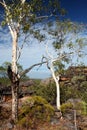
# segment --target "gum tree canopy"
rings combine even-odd
[[[64,9],[61,9],[60,6],[59,0],[24,0],[0,0],[0,6],[4,9],[2,25],[5,26],[7,25],[11,35],[12,39],[12,62],[11,66],[8,67],[8,75],[10,75],[12,76],[9,76],[11,81],[12,91],[12,119],[15,121],[17,119],[18,115],[18,92],[20,79],[22,75],[28,72],[34,67],[37,65],[41,65],[42,64],[47,62],[45,62],[36,64],[31,66],[19,75],[18,72],[18,70],[17,63],[21,55],[21,51],[24,45],[24,44],[30,33],[33,33],[33,29],[30,28],[36,23],[42,21],[46,18],[53,17],[59,18],[60,15],[64,15],[65,12]],[[23,36],[25,35],[24,41],[20,48],[18,43],[19,41],[21,36]],[[39,39],[39,32],[37,38]]]
[[[64,75],[64,69],[67,67],[74,65],[81,65],[81,62],[79,61],[83,61],[82,59],[87,55],[86,50],[87,45],[86,40],[87,40],[85,30],[86,32],[86,26],[82,24],[73,22],[69,20],[55,20],[57,21],[48,22],[48,23],[44,29],[46,34],[45,41],[46,51],[46,55],[43,56],[43,60],[44,58],[47,62],[47,65],[51,73],[56,85],[57,96],[56,99],[56,105],[58,110],[61,111],[60,102],[60,83],[59,85],[60,77],[63,73]],[[51,45],[54,48],[50,48]],[[86,61],[86,58],[85,59]]]
[[[48,23],[48,27],[49,25],[51,26],[47,28],[49,29],[47,30],[50,35],[49,36],[46,40],[45,42],[46,48],[46,55],[43,56],[43,59],[47,60],[49,71],[50,69],[53,78],[55,82],[56,86],[57,95],[56,102],[57,109],[61,111],[60,102],[60,87],[59,80],[60,82],[60,77],[63,73],[64,66],[65,67],[70,67],[68,66],[79,64],[80,66],[80,61],[84,62],[83,61],[83,57],[87,55],[86,50],[87,44],[86,42],[87,38],[85,36],[85,26],[80,24],[81,23],[75,23],[68,20],[62,21],[57,21],[59,20],[55,21],[55,25],[53,22],[49,24]],[[54,50],[50,50],[50,47],[52,43],[53,49]],[[51,51],[56,50],[53,52]]]

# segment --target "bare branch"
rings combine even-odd
[[[0,1],[0,3],[3,7],[5,5]]]
[[[58,17],[58,15],[54,15],[52,14],[48,16],[49,15],[47,15],[36,17],[36,19],[41,19],[53,17],[53,16]]]
[[[37,66],[47,63],[47,61],[43,61],[45,62],[41,62],[33,65],[26,69],[22,72],[20,73],[20,77],[21,77],[27,73],[32,69]]]
[[[62,59],[71,55],[75,53],[73,52],[69,52],[71,53],[62,54],[58,57],[53,59],[52,61],[54,64],[54,62],[62,60]]]
[[[24,4],[26,0],[21,0],[21,3]]]
[[[23,48],[25,43],[26,43],[26,39],[30,36],[28,35],[26,35],[22,44],[20,48],[18,46],[18,54],[17,61],[18,61],[21,55],[21,52]]]
[[[7,20],[8,27],[13,38],[14,34],[13,32],[15,32],[13,30],[15,29],[14,26],[12,19],[10,19],[10,22],[7,16],[6,18],[6,22]],[[3,1],[2,3],[0,0],[0,4],[4,7],[7,12],[6,11],[6,15],[9,15],[10,13],[9,9],[6,4],[4,0]]]
[[[47,68],[50,69],[49,62],[48,58],[44,56],[42,58],[42,62],[44,58],[45,59],[47,63]]]
[[[50,59],[53,59],[53,57],[48,50],[48,43],[50,42],[47,42],[46,47],[46,52],[47,54]]]

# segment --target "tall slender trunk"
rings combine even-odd
[[[12,48],[13,46],[12,51],[12,75],[13,73],[12,78],[12,118],[14,122],[17,120],[18,114],[18,98],[19,84],[19,80],[17,76],[17,33],[15,30],[14,32],[13,35],[14,33],[13,38],[13,43]]]
[[[18,98],[19,86],[19,82],[17,83],[13,83],[12,86],[12,120],[15,122],[17,120],[18,116]]]
[[[60,110],[60,89],[59,84],[59,80],[56,79],[55,83],[56,82],[57,95],[56,100],[57,109]]]
[[[15,30],[13,33],[12,39],[13,38],[12,51],[12,72],[16,74],[17,74],[17,38],[18,40],[17,36],[17,32]]]
[[[59,75],[56,77],[54,70],[53,63],[51,63],[51,67],[50,68],[52,75],[53,78],[56,84],[56,88],[57,92],[55,93],[57,93],[56,102],[57,109],[60,110],[60,93],[59,80]]]

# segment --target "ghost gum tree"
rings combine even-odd
[[[2,24],[4,27],[6,24],[10,32],[12,39],[12,65],[8,67],[8,74],[11,81],[12,91],[12,117],[13,121],[17,121],[16,120],[18,116],[18,95],[19,85],[20,79],[22,75],[27,73],[28,72],[34,67],[37,65],[42,65],[40,64],[46,63],[46,62],[35,64],[31,66],[20,74],[19,75],[18,70],[17,63],[21,55],[21,51],[27,38],[29,37],[30,32],[34,33],[33,32],[31,28],[34,24],[45,19],[53,16],[56,17],[60,15],[58,14],[64,15],[65,12],[63,8],[62,10],[60,7],[59,1],[57,0],[52,1],[52,0],[45,1],[43,0],[28,0],[30,1],[22,0],[17,0],[13,1],[7,0],[0,0],[0,5],[3,7],[4,11],[3,19]],[[20,36],[24,36],[25,33],[25,36],[24,41],[21,45],[21,47],[19,47],[19,44]],[[37,37],[37,35],[35,35],[39,40],[39,32]]]
[[[81,63],[79,61],[85,54],[85,49],[84,51],[86,44],[86,39],[84,35],[83,36],[85,28],[81,25],[67,20],[62,22],[58,21],[56,21],[54,27],[52,27],[54,23],[52,23],[48,24],[48,32],[50,35],[49,39],[47,39],[46,44],[46,56],[43,56],[43,59],[46,59],[48,63],[48,68],[50,69],[51,73],[56,85],[57,95],[56,101],[56,105],[58,110],[61,111],[60,102],[60,84],[59,86],[60,77],[63,73],[63,69],[68,66],[77,64]],[[55,51],[54,52],[54,53],[49,49],[51,45],[51,43]]]

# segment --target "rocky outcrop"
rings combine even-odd
[[[20,82],[20,87],[26,87],[33,86],[35,84],[34,81],[35,80],[26,80],[28,81]]]
[[[6,86],[1,83],[0,84],[0,102],[7,101],[12,98],[11,87],[12,86]],[[32,86],[35,84],[33,80],[26,80],[28,81],[20,82],[19,93],[19,97],[24,97],[22,96],[30,95],[34,92],[32,91],[28,91],[27,87]]]

